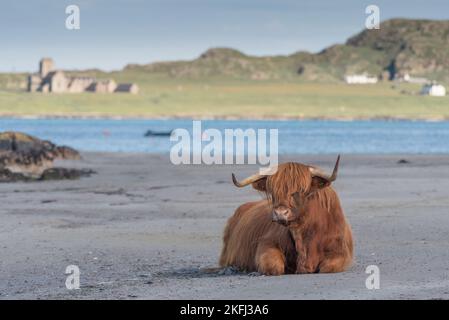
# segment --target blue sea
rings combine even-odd
[[[334,121],[314,120],[294,121],[212,120],[202,121],[202,129],[215,128],[224,133],[224,129],[279,129],[279,154],[334,154],[338,153],[355,154],[449,154],[449,122],[403,121]],[[89,119],[10,119],[2,118],[0,122],[0,131],[21,131],[63,145],[67,145],[82,151],[168,153],[170,149],[176,142],[171,142],[168,136],[143,137],[147,130],[160,131],[168,131],[182,128],[192,132],[192,120],[129,120]]]

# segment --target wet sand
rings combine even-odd
[[[216,267],[221,247],[221,237],[226,221],[240,203],[261,198],[252,188],[238,189],[231,184],[230,175],[233,171],[240,177],[254,173],[256,166],[175,166],[170,164],[168,155],[87,153],[81,162],[64,162],[64,166],[93,169],[99,173],[82,180],[0,184],[0,299],[24,298],[35,299],[245,299],[449,299],[449,156],[357,156],[343,155],[339,178],[334,185],[340,196],[346,215],[352,226],[355,240],[355,264],[348,272],[334,274],[292,275],[273,277],[232,274],[204,273],[202,267]],[[291,160],[318,165],[327,170],[331,169],[336,156],[290,156],[280,160]],[[81,290],[66,290],[64,269],[69,265],[78,265],[81,272]],[[367,265],[377,265],[380,269],[380,290],[368,290],[365,285]],[[403,157],[411,163],[397,164]]]

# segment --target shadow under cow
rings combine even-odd
[[[155,275],[160,277],[184,279],[189,278],[210,278],[230,276],[262,276],[262,274],[255,272],[248,273],[233,267],[226,267],[224,268],[183,268],[171,270],[157,272]]]

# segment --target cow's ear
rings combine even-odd
[[[252,183],[252,187],[257,190],[262,192],[266,192],[266,187],[267,177],[265,177],[263,178],[258,180]]]
[[[327,180],[321,177],[314,176],[313,175],[310,189],[309,194],[311,194],[317,191],[330,185],[332,183]]]

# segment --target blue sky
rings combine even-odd
[[[371,3],[380,6],[381,21],[394,17],[437,19],[449,19],[449,0],[427,0],[423,1],[403,0],[313,0],[309,1],[295,0],[69,0],[0,0],[0,72],[36,70],[38,61],[42,56],[52,56],[59,68],[69,69],[100,68],[106,70],[120,69],[128,63],[145,63],[168,60],[193,59],[210,47],[231,47],[253,55],[289,54],[301,50],[316,52],[332,44],[344,42],[347,38],[363,29],[366,17],[365,7]],[[65,28],[65,7],[71,4],[79,5],[81,12],[81,30],[70,31]]]

